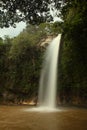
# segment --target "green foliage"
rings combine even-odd
[[[26,21],[27,23],[34,24],[39,24],[44,22],[53,20],[53,19],[49,12],[50,11],[49,4],[53,3],[53,2],[55,3],[55,7],[58,8],[59,8],[60,4],[61,6],[60,1],[63,1],[61,0],[51,0],[53,1],[49,0],[33,0],[35,1],[27,0],[12,0],[8,1],[10,0],[4,1],[6,0],[1,0],[0,3],[0,27],[9,27],[10,25],[15,27],[15,23],[22,21]]]
[[[65,21],[63,25],[63,36],[60,55],[61,56],[60,61],[60,74],[59,72],[60,89],[61,93],[67,97],[67,94],[70,100],[73,100],[73,97],[79,97],[84,103],[87,97],[87,23],[87,14],[86,16],[87,8],[87,2],[85,1],[80,2],[78,1],[73,1],[71,4],[71,6],[67,6],[67,7],[66,11],[64,15]]]
[[[41,59],[41,53],[40,49],[35,46],[26,45],[28,46],[26,48],[23,46],[19,53],[15,56],[15,53],[14,52],[10,53],[9,61],[11,65],[9,67],[9,74],[10,74],[8,78],[9,82],[8,82],[9,84],[8,85],[11,92],[11,89],[14,93],[18,93],[18,95],[24,94],[24,95],[26,94],[30,96],[31,96],[31,95],[35,90],[35,94],[37,92],[38,88],[39,75],[40,71]],[[19,50],[19,46],[17,46],[16,51]]]
[[[24,100],[24,99],[32,97],[33,95],[36,96],[38,92],[38,88],[40,73],[42,61],[43,50],[39,47],[39,43],[41,39],[46,37],[46,31],[44,31],[44,25],[36,26],[29,25],[27,27],[19,36],[12,39],[6,36],[4,40],[0,39],[0,78],[0,95],[4,100],[4,95],[8,95],[5,98],[6,102],[7,101],[15,102],[15,100]],[[11,95],[11,98],[9,98],[9,95]]]
[[[0,45],[4,44],[3,43],[3,39],[1,37],[0,39]]]
[[[2,94],[5,89],[5,82],[7,78],[8,66],[8,57],[7,59],[8,55],[8,51],[10,50],[11,44],[5,43],[1,38],[0,40],[0,99],[2,95]]]

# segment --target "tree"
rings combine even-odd
[[[86,0],[80,1],[82,0],[77,1],[79,0],[32,0],[34,1],[28,0],[0,0],[0,27],[9,27],[11,25],[15,27],[16,26],[15,24],[16,22],[25,21],[31,24],[37,24],[42,23],[48,21],[52,21],[53,19],[53,18],[50,12],[50,9],[54,11],[56,9],[61,12],[62,12],[61,15],[62,19],[63,18],[66,16],[66,12],[73,6],[78,7],[76,6],[80,3],[82,4],[87,1]],[[60,14],[56,13],[57,16],[59,17]]]
[[[53,3],[53,6],[58,9],[58,8],[61,4],[61,1],[63,0],[32,0],[34,1],[28,0],[1,0],[0,3],[0,27],[10,27],[8,26],[13,25],[15,28],[15,24],[14,24],[15,22],[26,21],[29,23],[34,24],[38,24],[43,22],[52,20],[52,16],[50,14],[50,7],[49,5]]]
[[[60,62],[60,67],[59,80],[60,84],[59,85],[61,90],[61,94],[59,95],[66,95],[64,96],[69,98],[68,99],[73,100],[73,97],[78,97],[79,100],[83,102],[85,102],[85,101],[87,97],[87,23],[87,1],[85,0],[81,1],[75,0],[68,5],[64,7],[62,11],[63,11],[64,22],[63,27],[63,36],[62,43],[64,43],[60,45],[62,45],[60,55],[61,55]]]

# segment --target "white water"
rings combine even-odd
[[[56,108],[56,91],[57,85],[56,87],[57,83],[57,77],[58,63],[59,51],[61,36],[61,34],[59,34],[49,45],[46,51],[45,58],[43,65],[43,68],[42,68],[40,81],[39,92],[38,107],[26,109],[25,111],[32,112],[30,111],[37,112],[54,112],[61,111],[61,110]]]
[[[39,107],[38,109],[43,111],[45,110],[49,111],[50,110],[56,109],[56,93],[57,77],[58,63],[59,51],[61,36],[61,34],[59,34],[49,45],[46,52],[45,56],[45,60],[43,64],[43,68],[41,74],[40,82],[39,93],[38,103],[39,103],[38,107]]]

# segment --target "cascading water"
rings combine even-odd
[[[25,110],[27,111],[31,111],[46,112],[59,111],[59,109],[56,109],[56,91],[57,75],[58,63],[59,51],[61,36],[61,34],[59,34],[49,45],[45,54],[45,59],[43,65],[42,71],[41,72],[40,83],[39,88],[38,103],[38,107],[29,109]]]
[[[44,61],[42,70],[41,75],[40,81],[39,94],[38,101],[39,105],[38,106],[43,109],[55,109],[56,107],[56,87],[57,75],[58,63],[59,51],[61,36],[61,34],[59,34],[49,45],[46,52],[45,57],[45,61]]]

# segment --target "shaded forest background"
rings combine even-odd
[[[33,25],[29,24],[27,26],[18,36],[14,38],[9,38],[7,35],[4,40],[0,37],[0,103],[13,103],[20,104],[24,101],[32,100],[33,99],[37,100],[38,92],[38,87],[40,75],[40,72],[44,54],[45,48],[41,47],[40,43],[50,35],[52,36],[56,36],[59,34],[57,33],[62,33],[62,37],[60,49],[60,53],[58,79],[58,94],[57,99],[58,103],[65,104],[76,104],[87,105],[87,4],[86,0],[81,1],[75,0],[68,2],[67,3],[61,10],[61,16],[64,21],[65,22],[58,22],[52,23],[46,22],[38,24]]]

